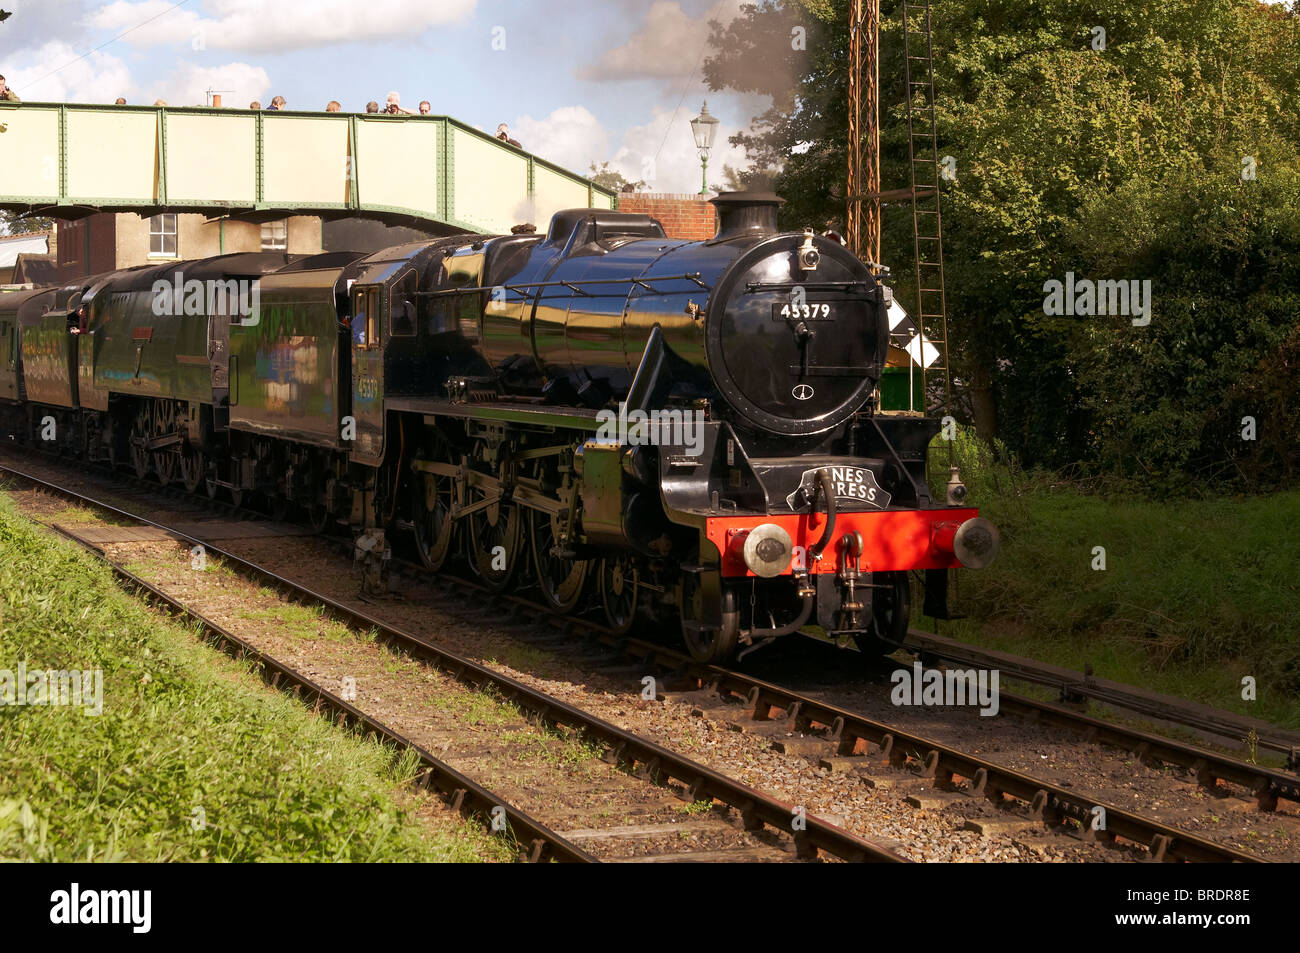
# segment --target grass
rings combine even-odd
[[[697,815],[709,812],[713,807],[713,800],[699,800],[688,804],[676,806],[675,810],[680,813],[688,815]]]
[[[474,726],[499,727],[515,724],[524,721],[524,715],[517,707],[503,701],[488,689],[480,690],[447,683],[427,698],[426,704],[441,711],[456,715],[458,722]],[[390,659],[400,669],[407,659],[398,650],[385,647]]]
[[[116,519],[106,513],[101,513],[88,507],[84,507],[77,505],[69,505],[48,517],[49,523],[78,524],[94,523],[104,525],[132,525],[129,521]]]
[[[416,770],[414,762],[311,716],[301,704],[267,689],[246,668],[196,641],[195,633],[156,614],[118,590],[107,568],[73,546],[42,532],[19,516],[7,498],[0,498],[0,559],[7,568],[0,578],[0,669],[100,669],[103,673],[103,710],[97,717],[70,706],[0,706],[0,860],[255,861],[465,861],[509,858],[507,845],[465,824],[437,830],[416,815],[424,802],[404,785]]]
[[[345,625],[330,618],[324,607],[310,607],[294,603],[288,603],[266,609],[256,610],[244,610],[239,613],[240,617],[250,620],[276,623],[278,628],[296,637],[308,639],[322,638],[333,641],[352,641],[355,637],[353,632]]]
[[[519,671],[524,671],[540,674],[556,662],[553,653],[527,645],[509,645],[501,647],[495,656],[484,659],[485,665],[502,664]]]
[[[1290,728],[1300,728],[1300,577],[1293,527],[1300,525],[1300,491],[1260,497],[1162,501],[1120,491],[1092,492],[1045,475],[1028,476],[992,461],[966,443],[957,454],[973,501],[1002,531],[1002,549],[996,564],[985,571],[957,573],[950,603],[970,618],[939,624],[946,635],[1076,669],[1090,663],[1097,675],[1250,715]],[[1243,699],[1243,678],[1255,679],[1256,700]],[[933,630],[933,620],[919,618],[919,606],[913,623]],[[935,453],[944,465],[947,453]]]
[[[577,738],[564,738],[550,732],[544,733],[533,731],[513,731],[502,736],[502,740],[509,744],[509,748],[503,750],[503,755],[508,755],[511,760],[545,764],[558,768],[572,770],[585,767],[591,769],[604,750],[600,745]]]

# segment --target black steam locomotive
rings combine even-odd
[[[627,631],[639,617],[673,618],[695,658],[714,661],[812,625],[873,650],[899,643],[909,622],[908,571],[927,569],[927,612],[945,612],[947,569],[988,565],[997,551],[997,531],[951,492],[947,504],[931,499],[925,458],[938,421],[877,412],[876,398],[887,346],[889,289],[843,246],[812,233],[777,233],[775,195],[729,192],[714,199],[722,226],[708,242],[669,239],[650,216],[586,209],[559,211],[544,234],[444,238],[401,245],[374,254],[236,255],[96,275],[65,287],[0,297],[0,415],[14,437],[241,502],[253,497],[279,515],[300,511],[318,531],[350,527],[371,583],[382,576],[392,532],[409,531],[422,563],[435,572],[460,557],[493,590],[532,585],[555,611],[572,612],[598,600],[611,627]]]

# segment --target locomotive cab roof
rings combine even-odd
[[[567,249],[615,238],[667,238],[666,234],[661,224],[649,215],[587,208],[575,208],[558,211],[554,214],[545,240],[545,245],[560,246]]]

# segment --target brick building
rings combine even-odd
[[[312,254],[322,251],[322,226],[319,217],[295,216],[272,222],[257,224],[222,219],[212,220],[202,213],[167,213],[144,218],[135,213],[95,213],[78,221],[58,221],[56,264],[60,281],[80,276],[140,265],[201,258],[236,252],[285,251],[289,253]]]
[[[625,192],[618,195],[618,210],[622,212],[644,213],[660,221],[669,237],[692,240],[705,240],[713,238],[717,231],[715,208],[709,201],[712,195]]]

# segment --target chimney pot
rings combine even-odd
[[[743,237],[762,237],[777,233],[777,212],[785,200],[771,192],[721,192],[710,200],[717,210],[719,225],[717,233],[713,240],[719,241]]]

